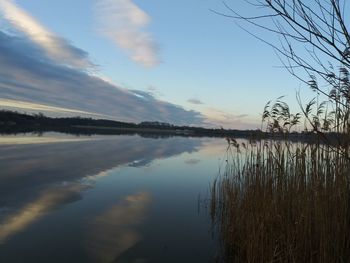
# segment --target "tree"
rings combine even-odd
[[[319,77],[333,87],[339,88],[345,74],[340,75],[337,69],[338,65],[342,73],[348,72],[350,68],[350,37],[345,18],[346,12],[350,13],[350,9],[346,10],[346,0],[256,0],[252,2],[246,2],[262,11],[262,14],[257,16],[246,16],[233,9],[226,1],[224,4],[231,14],[220,14],[225,16],[235,18],[277,35],[279,38],[280,43],[273,43],[254,34],[255,37],[273,47],[280,57],[283,64],[290,73],[309,85],[314,89],[323,94],[329,97],[329,93],[319,87],[316,82],[316,77]],[[304,46],[305,50],[301,52],[300,44]],[[300,70],[307,74],[307,80],[305,77]]]
[[[268,39],[250,31],[245,26],[240,26],[246,31],[263,42],[273,47],[285,68],[294,76],[306,84],[318,94],[322,94],[328,98],[334,106],[335,126],[339,129],[340,125],[349,130],[350,102],[350,84],[349,80],[350,62],[350,35],[348,30],[349,22],[347,15],[350,14],[350,7],[346,7],[347,0],[243,0],[253,8],[257,8],[260,13],[254,16],[247,16],[234,9],[228,2],[224,2],[225,7],[229,10],[229,14],[219,13],[264,30],[278,37],[278,42]]]

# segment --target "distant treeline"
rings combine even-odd
[[[7,133],[32,132],[44,132],[48,131],[69,132],[83,134],[114,134],[137,133],[146,133],[194,136],[217,136],[222,137],[235,135],[245,137],[257,135],[261,135],[263,133],[258,130],[236,130],[214,129],[209,129],[200,127],[184,126],[178,126],[162,122],[142,122],[138,124],[134,123],[116,121],[112,120],[75,117],[55,118],[46,116],[41,113],[32,115],[6,110],[0,110],[0,133]]]
[[[177,135],[184,136],[226,137],[257,139],[268,138],[272,137],[271,133],[266,133],[260,130],[248,130],[222,129],[210,129],[201,127],[183,126],[178,126],[162,122],[142,122],[138,124],[134,123],[116,121],[112,120],[85,118],[79,117],[59,118],[47,117],[41,113],[32,115],[6,110],[0,110],[0,133],[7,134],[14,133],[37,132],[46,132],[50,131],[89,135],[98,134],[114,135],[121,134],[141,134],[148,137],[164,137]],[[288,134],[288,139],[293,140],[309,140],[313,138],[312,133],[295,133]],[[273,138],[284,138],[284,134],[274,134]],[[336,135],[329,134],[330,139]]]
[[[133,123],[128,123],[102,119],[97,119],[77,117],[61,118],[56,118],[48,117],[42,114],[42,113],[30,115],[11,111],[2,110],[0,113],[0,126],[29,126],[58,127],[81,126],[87,126],[110,127],[137,127],[137,125]]]

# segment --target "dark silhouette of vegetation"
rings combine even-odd
[[[318,105],[312,101],[305,107],[305,130],[311,129],[318,140],[311,142],[293,142],[289,139],[291,126],[303,121],[298,114],[291,114],[286,103],[278,100],[265,107],[262,126],[272,135],[277,132],[284,134],[284,140],[262,140],[258,142],[239,141],[233,138],[228,138],[229,148],[227,154],[227,163],[223,173],[214,182],[211,189],[211,203],[210,210],[214,229],[219,235],[222,246],[221,261],[226,262],[347,262],[350,257],[350,182],[349,135],[342,132],[342,137],[336,132],[336,144],[325,143],[323,128],[329,131],[338,130],[335,114],[325,120],[321,118],[325,114],[322,108],[326,104]]]
[[[2,110],[4,111],[0,111],[0,124],[3,126],[39,126],[50,127],[87,126],[112,127],[125,127],[130,128],[138,126],[132,123],[128,123],[109,120],[100,119],[84,118],[79,117],[65,118],[53,118],[47,117],[41,113],[31,115],[10,111],[6,111]]]
[[[288,104],[279,99],[266,105],[262,118],[262,127],[272,138],[277,134],[283,134],[284,140],[262,140],[258,142],[242,142],[233,138],[228,138],[229,148],[227,154],[227,163],[223,173],[214,182],[211,189],[211,202],[210,211],[215,230],[219,235],[222,246],[220,261],[231,262],[348,262],[350,257],[350,136],[350,83],[349,79],[350,61],[350,36],[347,28],[348,22],[345,16],[349,9],[346,5],[346,1],[336,0],[287,1],[283,0],[255,0],[248,3],[267,12],[254,16],[244,16],[225,4],[231,12],[228,16],[265,30],[280,37],[280,45],[253,34],[253,35],[274,48],[288,71],[316,92],[316,97],[303,107],[299,93],[297,97],[302,113],[291,114]],[[314,142],[291,142],[292,127],[303,123],[304,132],[313,134]]]
[[[346,6],[347,1],[343,0],[297,0],[293,1],[281,0],[257,0],[249,1],[243,0],[249,5],[250,9],[258,10],[259,14],[252,16],[242,14],[227,2],[223,2],[230,14],[219,14],[235,19],[237,21],[244,22],[246,26],[252,26],[264,30],[264,37],[260,37],[257,33],[252,33],[242,25],[242,29],[273,48],[275,50],[284,66],[289,72],[314,90],[328,98],[342,104],[344,103],[340,99],[344,93],[344,78],[347,78],[350,65],[350,36],[348,28],[349,18],[345,16],[349,13],[350,8]],[[270,35],[271,39],[267,39]]]
[[[220,137],[224,138],[228,137],[245,138],[252,140],[259,140],[268,138],[272,138],[276,140],[282,140],[286,139],[286,124],[284,124],[284,129],[275,127],[273,134],[270,129],[265,131],[259,130],[213,129],[189,126],[178,126],[166,123],[154,122],[128,123],[110,120],[77,117],[65,118],[53,118],[45,116],[41,113],[32,115],[20,113],[12,111],[0,110],[0,134],[33,133],[40,133],[52,131],[80,135],[92,135],[96,134],[105,135],[131,135],[138,134],[148,137],[163,137],[176,136],[199,137]],[[313,131],[305,130],[301,134],[291,130],[291,126],[288,135],[288,139],[292,141],[302,141],[313,142],[318,140]],[[325,136],[327,143],[336,144],[347,140],[341,136],[335,132],[329,131]],[[278,100],[277,104],[282,103]],[[265,111],[269,106],[268,104]]]
[[[262,143],[241,143],[236,140],[230,140],[231,147],[228,154],[228,163],[223,174],[212,184],[210,212],[215,230],[219,235],[222,246],[221,261],[226,262],[347,262],[350,257],[350,187],[349,176],[350,162],[339,152],[335,151],[329,146],[322,146],[315,144],[292,143],[287,141],[266,141]]]
[[[247,130],[243,131],[239,130],[209,129],[200,127],[184,126],[178,126],[166,123],[154,122],[128,123],[110,120],[75,117],[69,118],[53,118],[45,116],[42,113],[31,115],[10,111],[4,111],[0,111],[0,133],[12,133],[35,132],[42,132],[53,131],[78,134],[134,134],[139,133],[160,136],[174,135],[189,136],[201,136],[224,137],[228,136],[245,137],[252,137],[259,138],[265,135],[259,130]]]

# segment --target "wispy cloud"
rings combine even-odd
[[[154,85],[150,85],[147,87],[147,91],[155,97],[160,97],[164,96],[160,90],[155,86]]]
[[[207,108],[203,110],[203,115],[206,116],[206,122],[207,126],[216,127],[220,126],[225,128],[238,129],[254,129],[258,128],[258,121],[252,118],[247,114],[234,114],[228,113],[219,109],[211,108]]]
[[[53,33],[42,25],[33,17],[20,7],[12,0],[0,0],[0,12],[5,20],[11,24],[13,28],[25,35],[32,41],[41,47],[46,53],[48,57],[56,61],[70,66],[84,69],[93,66],[89,60],[87,52],[75,47],[62,38],[58,37]]]
[[[32,106],[36,104],[55,107],[57,111],[67,110],[77,112],[92,113],[123,121],[141,122],[146,120],[168,122],[181,125],[202,125],[203,117],[199,112],[186,110],[179,106],[157,99],[150,93],[138,91],[130,91],[114,84],[75,68],[67,67],[46,58],[42,51],[36,44],[24,37],[12,36],[0,31],[0,98],[19,101],[16,106]],[[25,102],[32,104],[23,104]]]
[[[69,114],[78,115],[98,116],[102,116],[101,114],[97,114],[90,112],[83,111],[65,108],[50,106],[37,103],[33,103],[17,100],[1,99],[0,97],[0,106],[3,108],[7,108],[11,109],[15,108],[19,109],[33,111],[38,112],[36,111],[45,112],[49,112]]]
[[[244,118],[250,116],[247,114],[241,114],[237,115],[233,115],[237,118]]]
[[[192,104],[198,105],[205,104],[200,100],[195,98],[191,98],[186,101]]]
[[[146,30],[147,25],[150,23],[150,16],[146,13],[131,0],[96,0],[96,16],[99,33],[111,40],[121,48],[128,52],[132,60],[146,67],[150,67],[158,65],[160,62],[158,51],[158,46],[151,33]]]
[[[197,164],[202,160],[198,159],[187,159],[189,160],[185,160],[185,163],[188,165],[196,165]]]
[[[89,59],[89,53],[74,46],[64,39],[57,36],[24,10],[18,6],[14,0],[0,0],[0,32],[0,91],[1,107],[21,108],[27,110],[86,115],[98,115],[123,121],[139,122],[147,120],[168,122],[181,125],[201,125],[203,120],[202,115],[196,111],[186,110],[181,107],[155,98],[153,94],[137,91],[130,91],[96,75],[89,73],[89,67],[93,66]],[[150,33],[143,30],[151,20],[149,16],[130,0],[99,0],[96,4],[100,30],[123,48],[127,49],[134,60],[146,66],[153,66],[159,63],[156,45]],[[10,26],[11,33],[5,32],[1,25]]]

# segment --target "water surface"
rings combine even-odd
[[[212,262],[216,249],[216,244],[211,235],[211,224],[207,213],[199,201],[208,196],[209,186],[218,172],[218,168],[225,155],[226,142],[222,139],[192,138],[173,137],[169,138],[146,138],[138,136],[77,136],[48,133],[40,136],[32,135],[0,136],[0,262]]]

